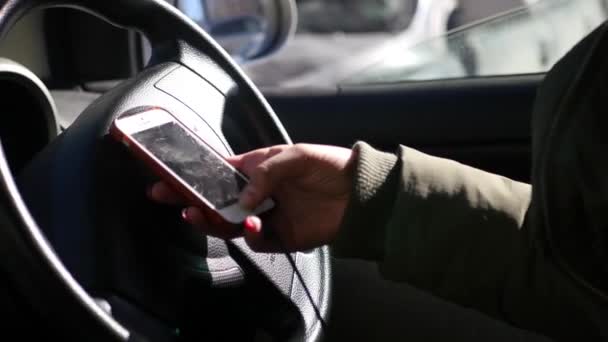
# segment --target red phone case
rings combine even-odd
[[[217,224],[228,224],[228,222],[218,213],[213,209],[209,207],[206,203],[198,198],[189,188],[185,186],[161,165],[137,144],[133,140],[129,135],[121,131],[116,125],[114,120],[110,128],[110,135],[117,141],[125,145],[130,152],[137,158],[142,161],[161,179],[170,185],[173,190],[174,190],[185,198],[189,205],[197,207],[203,210],[206,219],[210,220],[210,223]]]

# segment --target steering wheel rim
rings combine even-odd
[[[5,251],[10,251],[10,260],[4,262],[4,267],[9,270],[34,305],[48,304],[48,298],[38,295],[32,285],[44,279],[61,308],[43,308],[49,316],[65,311],[88,318],[80,328],[89,337],[120,340],[132,339],[137,334],[129,331],[98,305],[70,273],[55,253],[61,246],[53,248],[38,226],[63,227],[67,226],[80,227],[90,225],[89,207],[78,207],[78,201],[91,202],[90,198],[79,196],[69,202],[77,208],[60,208],[59,213],[77,212],[68,218],[54,216],[58,199],[81,188],[93,192],[116,181],[122,175],[116,173],[100,185],[90,178],[77,186],[70,184],[69,178],[82,181],[78,174],[93,170],[98,178],[123,170],[97,170],[98,166],[108,160],[100,160],[97,156],[117,153],[115,147],[108,147],[103,138],[113,118],[137,106],[156,105],[160,101],[177,110],[186,108],[199,115],[206,125],[202,125],[203,134],[215,135],[210,144],[226,155],[234,152],[223,131],[228,126],[231,118],[226,115],[200,115],[195,107],[200,106],[192,94],[184,100],[182,94],[175,94],[175,88],[184,80],[225,97],[224,110],[229,107],[232,100],[246,105],[246,112],[256,116],[243,119],[256,133],[258,144],[292,143],[286,131],[260,92],[231,59],[205,32],[181,13],[161,0],[124,0],[109,2],[90,0],[53,1],[49,0],[9,0],[0,5],[0,40],[21,16],[35,8],[64,6],[86,11],[120,27],[133,29],[142,33],[149,39],[152,47],[152,58],[144,71],[106,94],[88,108],[65,133],[34,160],[22,178],[18,189],[0,148],[0,166],[1,184],[4,190],[1,202],[8,215],[3,218],[11,228],[4,232]],[[318,340],[323,333],[317,315],[326,316],[329,308],[330,280],[329,250],[325,247],[305,253],[295,255],[298,268],[308,284],[301,284],[295,274],[291,273],[291,281],[281,289],[298,307],[305,324],[303,340]],[[228,248],[237,249],[258,267],[276,285],[273,276],[285,278],[285,269],[273,270],[275,260],[260,267],[258,257],[247,248],[243,241],[228,242]],[[60,164],[67,161],[76,161],[76,166],[72,163]],[[48,194],[41,198],[40,191]],[[166,23],[162,29],[158,22]]]

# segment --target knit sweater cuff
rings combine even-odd
[[[384,252],[385,226],[392,211],[398,184],[398,170],[400,164],[396,155],[378,151],[363,142],[359,142],[352,148],[356,156],[356,163],[351,197],[344,216],[339,233],[332,246],[332,250],[337,257],[350,257],[377,260],[382,259]]]

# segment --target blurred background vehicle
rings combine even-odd
[[[270,87],[334,86],[354,73],[391,55],[401,55],[401,51],[434,37],[445,36],[448,32],[517,8],[524,8],[533,4],[539,0],[296,0],[299,19],[297,33],[287,45],[277,53],[260,61],[254,61],[246,65],[245,69],[258,85]]]
[[[385,56],[362,71],[343,81],[347,83],[377,83],[413,81],[507,75],[518,73],[537,73],[547,71],[573,46],[590,31],[605,21],[608,14],[605,0],[588,0],[584,1],[562,0],[540,0],[493,17],[472,24],[414,46],[401,47],[399,52]]]
[[[406,29],[409,25],[415,13],[417,0],[298,0],[297,3],[300,20],[300,32],[328,33],[335,32],[397,32]]]
[[[295,36],[280,51],[269,57],[249,63],[244,68],[257,85],[272,87],[281,87],[336,84],[338,80],[365,66],[369,61],[387,53],[393,46],[387,42],[395,39],[399,45],[410,45],[447,32],[448,19],[458,4],[456,0],[301,0],[297,2],[298,14],[298,26]]]

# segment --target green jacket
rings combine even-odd
[[[356,144],[354,149],[358,154],[353,195],[345,215],[341,232],[333,247],[337,256],[365,258],[378,261],[381,273],[388,279],[406,282],[464,306],[474,308],[518,327],[535,331],[558,340],[608,340],[608,26],[604,25],[590,35],[553,68],[539,91],[533,117],[532,147],[533,151],[532,186],[403,147],[395,154],[379,152],[363,143]]]

